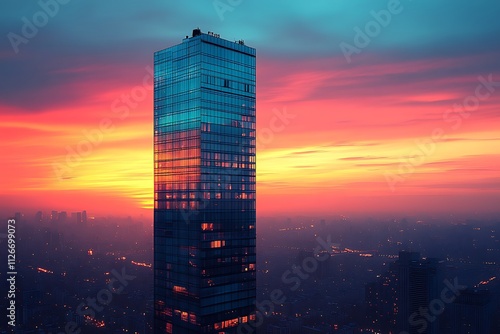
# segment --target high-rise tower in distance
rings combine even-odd
[[[412,334],[440,334],[439,326],[440,321],[429,321],[421,316],[421,310],[427,310],[434,300],[440,298],[439,282],[441,282],[441,263],[438,259],[430,258],[421,259],[419,252],[399,251],[399,260],[395,262],[398,269],[398,296],[396,304],[398,311],[398,333],[401,332]]]
[[[195,28],[191,37],[186,36],[182,43],[154,53],[154,204],[154,261],[155,333],[236,333],[238,325],[250,321],[254,316],[256,289],[256,237],[255,176],[256,148],[255,48],[247,47],[243,41],[230,42],[213,33],[206,34]]]

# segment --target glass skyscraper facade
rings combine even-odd
[[[255,205],[256,183],[255,167],[256,161],[255,49],[245,45],[243,41],[229,42],[212,33],[206,34],[195,28],[191,37],[187,37],[179,44],[154,53],[154,204],[154,265],[155,333],[236,333],[238,325],[253,318],[256,294],[256,209]]]

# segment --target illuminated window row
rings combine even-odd
[[[201,157],[206,160],[219,160],[224,161],[245,162],[255,162],[255,156],[253,155],[231,154],[231,153],[209,152],[202,152]]]
[[[225,245],[225,240],[215,240],[210,242],[210,248],[217,248],[224,247]]]
[[[168,160],[160,161],[154,164],[154,168],[156,169],[158,173],[167,172],[171,172],[176,173],[182,170],[187,173],[199,173],[199,158],[192,158],[190,159],[186,159]]]
[[[198,186],[197,183],[194,183],[190,181],[196,181],[200,178],[195,177],[197,178],[190,179],[189,182],[185,181],[181,182],[167,182],[169,183],[161,182],[163,183],[156,182],[155,185],[155,190],[158,192],[168,192],[173,193],[171,192],[188,191],[194,191],[198,190]]]
[[[212,232],[216,231],[219,232],[224,232],[224,229],[227,229],[228,233],[230,231],[236,231],[248,229],[250,230],[255,228],[255,225],[245,225],[241,226],[240,223],[236,223],[232,222],[233,223],[232,225],[225,223],[201,223],[201,230],[206,232],[208,236],[209,235],[211,234],[207,232]],[[241,250],[244,254],[248,254],[249,250],[250,249],[245,249]],[[240,227],[235,229],[235,225],[236,226]],[[253,220],[249,220],[250,223]],[[206,240],[205,237],[204,235],[204,240]]]
[[[202,166],[211,167],[216,167],[229,168],[236,169],[234,168],[241,169],[255,169],[255,164],[237,163],[226,162],[208,161],[203,161],[203,162]]]
[[[155,201],[154,206],[155,209],[172,210],[174,209],[179,210],[197,210],[201,207],[201,203],[197,201]]]
[[[199,159],[201,154],[199,145],[198,147],[194,147],[182,149],[168,150],[170,149],[160,150],[154,153],[158,159],[157,161],[162,163],[177,160],[181,160],[194,162],[198,159],[198,166],[199,164]]]
[[[182,149],[195,148],[200,146],[200,137],[192,137],[188,139],[175,139],[159,141],[159,140],[155,142],[155,151],[158,151],[169,150],[169,151]]]
[[[195,200],[171,200],[155,199],[154,204],[155,208],[159,209],[170,210],[185,210],[189,209],[194,210],[203,209],[207,209],[211,204],[203,201]],[[236,209],[247,210],[255,209],[255,201],[244,202],[243,200],[240,204],[231,202],[226,203],[226,210]],[[234,199],[249,200],[255,200],[255,194],[243,194],[241,195],[236,195]],[[233,199],[231,198],[219,198],[228,201]],[[220,211],[224,209],[218,209],[214,208],[214,210]],[[212,205],[216,206],[217,202]],[[231,207],[227,207],[228,203]]]
[[[233,190],[237,192],[237,191],[244,190],[255,190],[255,184],[247,181],[245,182],[234,182],[230,183],[216,182],[204,182],[200,183],[200,190],[213,190],[220,191],[224,189],[225,190]],[[247,177],[247,179],[249,178],[251,177]]]
[[[180,185],[177,189],[180,190],[187,190],[188,188],[187,182],[192,181],[198,181],[199,179],[199,174],[195,173],[191,174],[187,174],[169,175],[158,175],[154,177],[154,181],[156,184],[164,182],[168,184],[168,183],[172,183],[176,182],[181,183],[181,184],[186,181],[185,186]],[[172,185],[172,191],[173,189],[174,191],[176,186]]]
[[[248,322],[248,318],[247,316],[243,316],[245,317],[231,319],[226,321],[220,322],[214,324],[214,329],[219,330],[227,328],[235,327],[236,326],[240,323],[244,323]]]
[[[210,185],[205,183],[207,182],[215,182],[220,183],[221,181],[224,182],[240,182],[240,181],[244,183],[249,182],[255,183],[256,179],[255,176],[241,175],[230,175],[218,176],[201,174],[201,179],[204,183],[202,183],[202,189],[210,189],[209,187]]]
[[[255,192],[241,192],[236,190],[229,192],[202,192],[194,190],[192,191],[159,191],[155,193],[155,199],[163,200],[190,199],[230,199],[235,197],[239,197],[236,199],[251,199],[251,197],[255,197]],[[249,188],[254,185],[248,185]]]
[[[166,151],[164,152],[162,151],[155,153],[155,161],[167,160],[178,159],[185,159],[189,158],[200,157],[200,149],[201,148],[197,147],[196,148],[178,149],[180,150],[170,151]]]

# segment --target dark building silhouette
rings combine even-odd
[[[405,331],[411,334],[438,334],[440,322],[433,314],[426,316],[422,310],[429,309],[431,302],[439,297],[440,268],[440,264],[438,260],[429,258],[425,259],[420,259],[420,254],[416,252],[412,252],[402,251],[396,264],[398,268],[398,297],[397,301],[398,323],[398,331]]]
[[[62,224],[66,223],[67,217],[67,212],[65,211],[61,211],[63,212],[59,212],[58,219],[58,221]]]
[[[87,213],[85,209],[83,212],[82,210],[82,222],[85,226],[87,223]]]
[[[74,212],[72,213],[71,214],[71,222],[74,224],[81,224],[82,220],[82,212]]]
[[[37,211],[35,215],[34,221],[36,222],[34,223],[42,223],[43,221],[43,215],[42,211]]]
[[[396,322],[395,319],[398,311],[397,308],[398,292],[397,288],[398,278],[398,268],[396,263],[391,263],[387,272],[380,276],[377,281],[368,283],[365,287],[365,300],[367,308],[367,317],[370,321],[370,325],[375,329],[382,332],[387,332],[394,331]]]
[[[51,219],[50,221],[51,227],[53,230],[57,230],[59,227],[59,215],[57,211],[51,211]]]
[[[246,46],[243,41],[229,42],[212,33],[206,34],[195,28],[192,37],[184,39],[181,44],[154,53],[154,170],[155,190],[154,237],[155,333],[235,333],[239,324],[247,322],[254,317],[256,291],[255,274],[255,53],[255,49]]]
[[[460,291],[460,293],[455,300],[449,307],[447,311],[449,327],[447,333],[460,334],[490,334],[491,323],[492,301],[490,291],[467,288]]]

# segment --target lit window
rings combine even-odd
[[[205,231],[213,231],[214,225],[213,223],[202,223],[201,226],[202,230]]]
[[[188,292],[186,288],[181,286],[174,286],[173,289],[174,292],[182,294],[187,294]]]
[[[210,248],[219,248],[225,246],[225,240],[213,240],[215,241],[211,241],[210,246]]]

